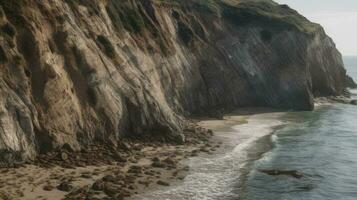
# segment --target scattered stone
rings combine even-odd
[[[143,147],[141,144],[135,144],[132,148],[132,149],[137,151],[141,151]]]
[[[57,174],[56,179],[62,183],[57,186],[51,187],[49,182],[43,189],[49,191],[56,189],[68,192],[68,199],[121,199],[128,197],[137,192],[137,188],[139,184],[143,187],[147,187],[152,183],[156,183],[163,186],[171,186],[163,177],[167,174],[170,178],[182,180],[185,178],[183,171],[189,171],[188,166],[184,167],[177,167],[180,160],[190,155],[196,156],[201,152],[209,152],[215,148],[218,143],[209,143],[210,134],[211,130],[202,128],[196,125],[192,125],[189,129],[184,132],[184,137],[185,143],[182,147],[175,144],[131,142],[119,142],[118,145],[111,145],[95,144],[80,152],[74,152],[69,146],[65,146],[58,151],[40,155],[36,161],[41,166],[54,166],[59,165],[65,168],[73,169],[75,167],[81,166],[85,167],[90,165],[101,166],[112,163],[113,167],[106,168],[91,172],[83,172],[78,175],[78,171],[74,170],[69,170],[77,173],[70,175],[79,178],[85,178],[87,179],[96,178],[103,174],[109,174],[85,188],[78,189],[71,185],[72,180],[67,178],[59,179],[58,177],[63,177],[64,172]],[[137,162],[144,158],[151,158],[151,166],[132,164]],[[176,169],[172,171],[163,171],[162,169]],[[129,165],[128,172],[124,169]],[[103,193],[109,196],[103,197]],[[192,147],[197,149],[192,151]],[[52,176],[51,179],[56,178]]]
[[[90,179],[92,178],[91,174],[83,173],[85,174],[81,174],[81,178]]]
[[[186,166],[181,169],[184,171],[189,171],[190,167],[189,169],[189,166]]]
[[[302,190],[309,191],[313,189],[314,187],[311,185],[305,185],[307,186],[303,186],[297,187]]]
[[[177,144],[182,145],[186,142],[186,138],[184,134],[178,134],[174,139],[174,140]]]
[[[176,162],[171,158],[169,157],[164,160],[162,161],[165,163],[169,165],[176,165]]]
[[[75,163],[77,164],[74,164],[78,167],[86,167],[86,164],[83,162],[79,162],[81,161]]]
[[[153,162],[152,165],[152,167],[159,168],[165,168],[166,166],[164,163],[160,162]]]
[[[161,162],[161,160],[157,157],[155,157],[151,159],[153,160],[151,161],[156,162]]]
[[[260,172],[273,176],[283,175],[288,176],[299,179],[303,177],[304,177],[304,175],[296,170],[259,170]]]
[[[190,133],[195,133],[195,127],[189,126],[191,127],[187,127],[182,131]]]
[[[133,190],[138,189],[133,185],[128,185],[128,189]]]
[[[60,155],[62,160],[64,161],[68,160],[68,154],[65,152],[61,152],[61,154]]]
[[[74,152],[73,148],[67,143],[65,143],[62,147],[62,149],[67,151],[70,152]]]
[[[200,150],[202,152],[209,153],[210,150],[206,147],[201,147]]]
[[[159,185],[166,186],[170,186],[170,184],[164,181],[160,180],[158,180],[157,183]]]
[[[120,194],[116,194],[113,198],[113,200],[123,200],[125,196],[126,195]]]
[[[124,150],[129,151],[131,150],[131,146],[126,142],[119,142],[118,147]]]
[[[59,183],[61,184],[57,186],[57,188],[58,190],[68,192],[72,190],[73,188],[73,186],[67,181],[63,181],[65,182]]]
[[[142,172],[142,167],[140,166],[134,165],[130,167],[128,171],[128,173],[139,174],[143,173]]]
[[[43,188],[43,190],[47,191],[51,191],[55,188],[53,186],[49,185],[45,185]]]
[[[144,186],[148,187],[150,183],[149,181],[145,181],[139,180],[138,183],[142,185],[146,185]]]
[[[124,181],[126,184],[130,184],[134,183],[134,182],[136,178],[133,176],[129,176],[129,175],[125,177]]]
[[[347,104],[352,104],[352,103],[349,99],[349,98],[341,96],[336,96],[338,97],[330,97],[331,100],[338,103]]]
[[[105,176],[101,179],[105,182],[115,182],[116,178],[112,175],[107,175]]]
[[[116,180],[124,180],[125,178],[125,176],[121,174],[117,174],[119,175],[116,175]]]
[[[93,183],[91,188],[96,191],[100,191],[104,190],[104,182],[101,180],[97,180],[97,181]]]
[[[121,188],[111,183],[105,183],[104,186],[104,191],[106,195],[107,193],[107,195],[112,197],[115,196],[120,193]]]
[[[174,177],[176,177],[180,171],[178,170],[177,170],[173,172],[172,175]]]
[[[149,171],[145,171],[144,174],[150,176],[154,176],[155,174],[153,172]]]
[[[119,153],[114,153],[113,157],[116,161],[124,163],[125,162],[127,162],[127,160],[124,156]]]

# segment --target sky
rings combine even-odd
[[[328,35],[332,37],[337,47],[343,55],[357,55],[357,0],[274,0],[277,2],[283,4],[288,4],[292,8],[298,11],[310,20],[317,23],[321,24],[325,29]]]

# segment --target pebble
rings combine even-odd
[[[60,154],[62,160],[64,161],[68,160],[68,154],[64,152],[61,152],[61,156]]]
[[[71,185],[72,184],[66,181],[63,182],[59,184],[61,185],[58,185],[57,188],[58,190],[68,192],[72,190],[73,188],[73,186]]]
[[[92,184],[92,189],[96,191],[100,191],[104,190],[104,182],[102,180],[98,180]]]
[[[113,182],[117,179],[112,175],[107,175],[105,176],[101,179],[105,182]]]
[[[160,162],[153,162],[152,165],[152,167],[159,168],[165,168],[166,166],[164,163]]]
[[[160,180],[158,180],[157,183],[159,185],[166,186],[170,186],[170,184],[164,181]]]
[[[55,188],[53,186],[49,185],[45,185],[43,188],[43,190],[47,191],[51,191]]]
[[[105,183],[104,186],[104,190],[105,194],[107,194],[109,196],[114,196],[120,193],[121,188],[120,187],[115,185],[111,183]]]
[[[142,167],[140,166],[134,165],[130,167],[128,171],[128,173],[139,174],[143,173],[142,172]]]

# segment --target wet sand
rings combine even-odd
[[[213,140],[222,143],[221,147],[216,151],[211,154],[202,154],[197,157],[193,157],[183,160],[191,169],[184,180],[177,182],[172,182],[171,186],[164,188],[151,188],[143,193],[134,196],[132,199],[137,200],[167,200],[171,199],[175,200],[194,199],[237,199],[240,192],[249,173],[249,169],[256,159],[259,159],[263,154],[271,149],[271,135],[278,126],[282,125],[280,118],[284,113],[269,109],[255,108],[249,108],[236,111],[232,114],[224,117],[224,120],[217,120],[201,119],[201,121],[197,122],[200,126],[211,129],[215,132]]]

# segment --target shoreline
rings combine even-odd
[[[249,168],[258,158],[271,149],[271,136],[274,132],[282,123],[279,118],[285,113],[279,112],[278,110],[253,108],[239,110],[230,115],[224,117],[224,120],[203,120],[197,123],[201,126],[211,129],[215,132],[213,140],[222,142],[222,147],[211,155],[201,155],[197,157],[188,158],[186,161],[190,167],[187,177],[179,182],[174,183],[170,187],[162,188],[153,188],[156,190],[147,190],[138,195],[134,196],[133,200],[148,200],[152,199],[161,200],[173,199],[177,200],[192,199],[205,199],[209,194],[211,199],[222,198],[230,198],[239,192],[227,194],[226,193],[233,192],[234,188],[226,188],[226,186],[231,185],[235,180],[242,179],[249,174]]]
[[[125,163],[111,160],[105,160],[101,163],[95,163],[93,158],[93,165],[82,163],[76,166],[64,160],[70,160],[71,153],[59,154],[60,159],[53,163],[51,159],[42,158],[41,163],[42,167],[34,165],[26,165],[16,169],[0,169],[0,197],[31,200],[35,199],[46,200],[69,199],[139,199],[137,195],[143,195],[156,190],[164,190],[173,186],[183,184],[187,176],[191,174],[190,165],[190,159],[198,160],[202,157],[208,156],[223,155],[230,150],[235,154],[241,154],[242,149],[254,147],[254,143],[269,135],[270,133],[252,136],[249,142],[249,133],[244,133],[244,126],[248,129],[261,126],[264,119],[255,116],[279,115],[279,111],[265,108],[248,108],[239,110],[224,117],[224,120],[202,119],[194,119],[191,128],[191,132],[202,136],[192,135],[187,137],[189,142],[183,145],[159,144],[127,143],[123,145],[131,151],[126,157],[122,151],[119,159],[125,159]],[[111,153],[110,151],[97,151],[102,147],[95,147],[99,157]],[[269,119],[261,129],[272,128]],[[233,132],[240,132],[234,138],[230,138]],[[215,134],[211,135],[212,129]],[[229,144],[233,140],[234,144]],[[52,157],[56,155],[48,155]]]

